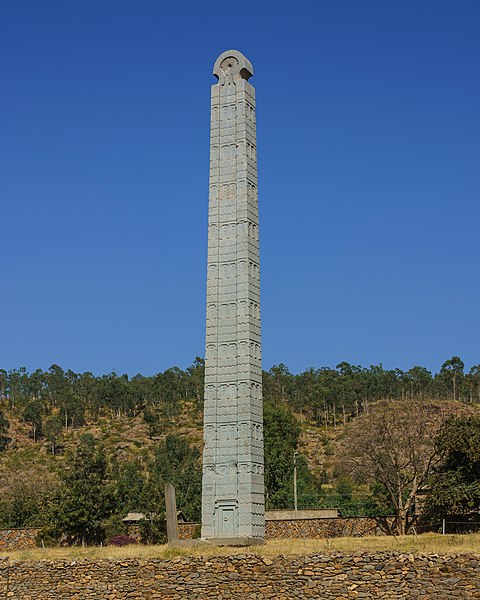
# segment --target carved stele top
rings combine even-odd
[[[248,80],[254,74],[252,65],[248,59],[240,52],[236,50],[229,50],[222,53],[217,59],[214,65],[213,74],[218,80],[218,84],[221,85],[232,83],[237,80],[242,79]]]

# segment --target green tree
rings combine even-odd
[[[43,430],[45,437],[49,440],[51,449],[52,456],[56,454],[57,445],[58,441],[62,434],[63,426],[63,422],[62,418],[59,413],[55,412],[44,420],[43,426]]]
[[[117,510],[123,513],[123,516],[130,511],[137,512],[142,508],[144,495],[145,477],[141,463],[137,460],[131,460],[123,464],[116,466],[116,471],[115,475],[118,500],[117,505]]]
[[[54,521],[57,529],[66,535],[74,542],[89,543],[98,543],[104,539],[105,531],[105,522],[113,513],[115,509],[115,490],[108,473],[108,466],[103,446],[90,434],[85,434],[80,437],[79,442],[75,450],[66,457],[65,468],[61,471],[60,476],[62,487],[54,512]]]
[[[7,446],[9,440],[8,436],[9,422],[5,416],[1,411],[0,414],[0,451],[4,450]]]
[[[2,400],[7,397],[8,391],[8,374],[6,370],[2,369],[0,369],[0,400]]]
[[[442,365],[438,378],[441,383],[445,384],[447,391],[450,387],[452,394],[451,396],[454,401],[459,399],[461,391],[464,374],[464,364],[460,357],[454,356]]]
[[[286,405],[279,403],[266,402],[264,406],[264,441],[265,463],[265,491],[267,508],[291,508],[293,504],[293,462],[294,452],[297,448],[300,435],[300,425]]]
[[[10,404],[10,409],[15,410],[17,406],[22,404],[26,394],[26,384],[28,380],[28,375],[25,367],[21,367],[17,370],[13,369],[8,372],[8,383],[7,394]]]
[[[427,501],[427,513],[435,518],[441,518],[447,515],[470,515],[474,513],[478,515],[480,508],[480,415],[471,415],[450,420],[445,424],[439,439],[439,448],[445,456],[428,482],[430,491]]]
[[[22,412],[22,417],[25,422],[30,424],[32,428],[32,437],[35,443],[38,438],[42,436],[42,410],[40,405],[38,401],[29,401]]]
[[[263,390],[265,399],[270,400],[286,400],[291,394],[291,389],[294,377],[289,371],[285,364],[278,364],[280,365],[275,365],[267,372],[263,372]]]
[[[300,424],[288,407],[282,402],[276,403],[266,402],[264,408],[264,440],[265,462],[265,491],[267,508],[293,508],[294,504],[293,491],[294,455],[297,450],[300,434]],[[319,488],[315,479],[309,471],[305,457],[299,455],[297,461],[298,506],[305,507],[317,505],[320,494]]]
[[[148,463],[148,479],[145,486],[143,506],[146,511],[157,514],[164,514],[165,507],[164,496],[165,483],[172,483],[176,490],[177,508],[183,512],[188,520],[197,521],[201,518],[201,488],[202,474],[200,462],[200,454],[197,448],[191,447],[185,439],[172,435],[168,435],[165,440],[158,444],[155,450],[153,459]]]
[[[420,366],[415,366],[404,374],[406,386],[408,389],[408,395],[412,398],[422,398],[429,394],[432,382],[432,373],[425,368]]]
[[[164,408],[162,405],[154,404],[146,407],[143,413],[143,419],[148,427],[148,434],[150,438],[158,437],[167,432],[169,422],[169,418],[165,414]]]
[[[191,366],[186,369],[189,377],[189,394],[195,399],[195,407],[198,411],[203,409],[204,390],[205,364],[205,360],[197,356]]]
[[[68,384],[65,377],[65,372],[60,366],[53,364],[45,374],[46,385],[48,390],[48,395],[50,406],[56,407],[60,405],[63,397],[66,393],[66,389]]]
[[[476,402],[480,402],[480,365],[475,365],[471,367],[469,373],[465,377],[466,397],[467,401],[472,403]]]

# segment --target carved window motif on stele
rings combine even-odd
[[[256,146],[249,142],[246,142],[246,153],[247,157],[253,159],[251,160],[255,160],[256,156]]]
[[[237,358],[237,344],[235,343],[224,343],[220,345],[220,357],[227,360],[229,359],[233,359]]]
[[[237,437],[237,425],[234,423],[230,423],[228,424],[224,424],[219,427],[219,437],[225,440],[229,440],[234,441]]]
[[[250,356],[252,356],[254,358],[259,359],[260,357],[260,346],[258,343],[254,342],[250,342]]]
[[[226,105],[222,106],[221,111],[221,119],[222,121],[226,121],[235,119],[236,113],[236,105],[234,104],[228,104],[230,105]]]
[[[212,145],[211,148],[211,154],[210,156],[212,161],[218,161],[219,155],[219,147],[216,145]]]
[[[252,197],[250,198],[256,199],[257,190],[257,186],[253,183],[249,181],[247,181],[247,196]]]
[[[228,160],[235,159],[236,157],[236,146],[238,146],[234,143],[229,143],[231,144],[223,144],[221,147],[221,157],[220,155],[221,160]]]
[[[210,226],[209,235],[209,240],[210,242],[214,242],[217,241],[218,233],[218,227],[216,223],[212,223]]]
[[[258,304],[259,303],[251,302],[250,303],[250,315],[253,319],[254,318],[258,319],[260,315],[260,308]]]
[[[218,266],[216,263],[212,263],[209,265],[208,272],[208,278],[210,279],[214,279],[218,278]]]
[[[235,318],[236,316],[236,304],[235,302],[232,302],[228,303],[222,303],[220,306],[219,316],[223,319],[228,319]]]
[[[248,234],[253,240],[258,241],[258,225],[250,221],[248,223]]]
[[[253,382],[251,384],[251,396],[254,400],[258,400],[261,399],[261,385]]]
[[[257,264],[252,261],[250,261],[249,266],[249,275],[254,279],[258,280],[259,278],[259,268],[258,264]]]
[[[231,183],[226,183],[222,184],[221,189],[221,200],[234,199],[237,197],[237,187],[235,182],[229,182]]]
[[[255,110],[253,106],[248,102],[246,102],[245,105],[246,109],[245,112],[247,117],[254,123],[255,123]]]
[[[230,223],[225,223],[221,225],[220,232],[220,240],[226,240],[236,238],[237,228],[235,221]]]

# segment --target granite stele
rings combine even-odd
[[[215,63],[213,72],[218,81],[211,90],[210,186],[209,195],[206,354],[202,507],[202,538],[218,542],[246,544],[263,543],[265,529],[263,423],[260,321],[258,213],[255,106],[255,91],[248,80],[253,74],[252,64],[238,51],[230,50],[221,54]]]

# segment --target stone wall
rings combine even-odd
[[[309,519],[330,518],[340,517],[338,508],[323,508],[321,509],[298,509],[297,511],[293,510],[279,509],[270,509],[265,511],[265,517],[266,521],[273,520]]]
[[[200,528],[200,524],[192,522],[178,522],[178,531],[179,539],[193,539],[196,533],[199,538]]]
[[[266,539],[307,538],[314,539],[338,537],[359,537],[367,535],[385,535],[385,525],[391,522],[392,518],[378,519],[368,517],[336,518],[315,518],[279,519],[266,519],[266,526],[265,535]],[[179,539],[191,539],[200,526],[196,523],[178,522]]]
[[[41,529],[37,528],[28,528],[26,529],[0,529],[0,551],[9,550],[9,551],[36,547],[36,537]]]
[[[272,520],[266,519],[266,539],[301,538],[319,538],[373,535],[383,535],[384,531],[380,520],[368,517],[340,518],[298,519]],[[35,547],[35,539],[39,531],[38,527],[27,529],[0,529],[0,550],[15,550]],[[179,539],[190,539],[199,534],[199,525],[191,522],[178,522]],[[130,524],[126,528],[126,533],[141,543],[141,529],[138,525]]]
[[[299,519],[271,520],[266,520],[266,539],[305,538],[317,539],[320,538],[343,537],[358,537],[368,535],[385,535],[384,522],[388,522],[388,520],[379,520],[374,518],[366,517],[340,518]]]
[[[480,598],[480,555],[418,556],[384,552],[378,553],[315,555],[270,558],[247,554],[212,558],[178,557],[168,560],[135,560],[23,561],[0,560],[0,598],[20,600],[81,600],[92,599],[125,600],[135,598],[150,600],[158,598],[204,600],[214,598],[269,599],[316,598],[342,600],[369,598],[403,599],[416,598],[446,599],[457,598]]]

